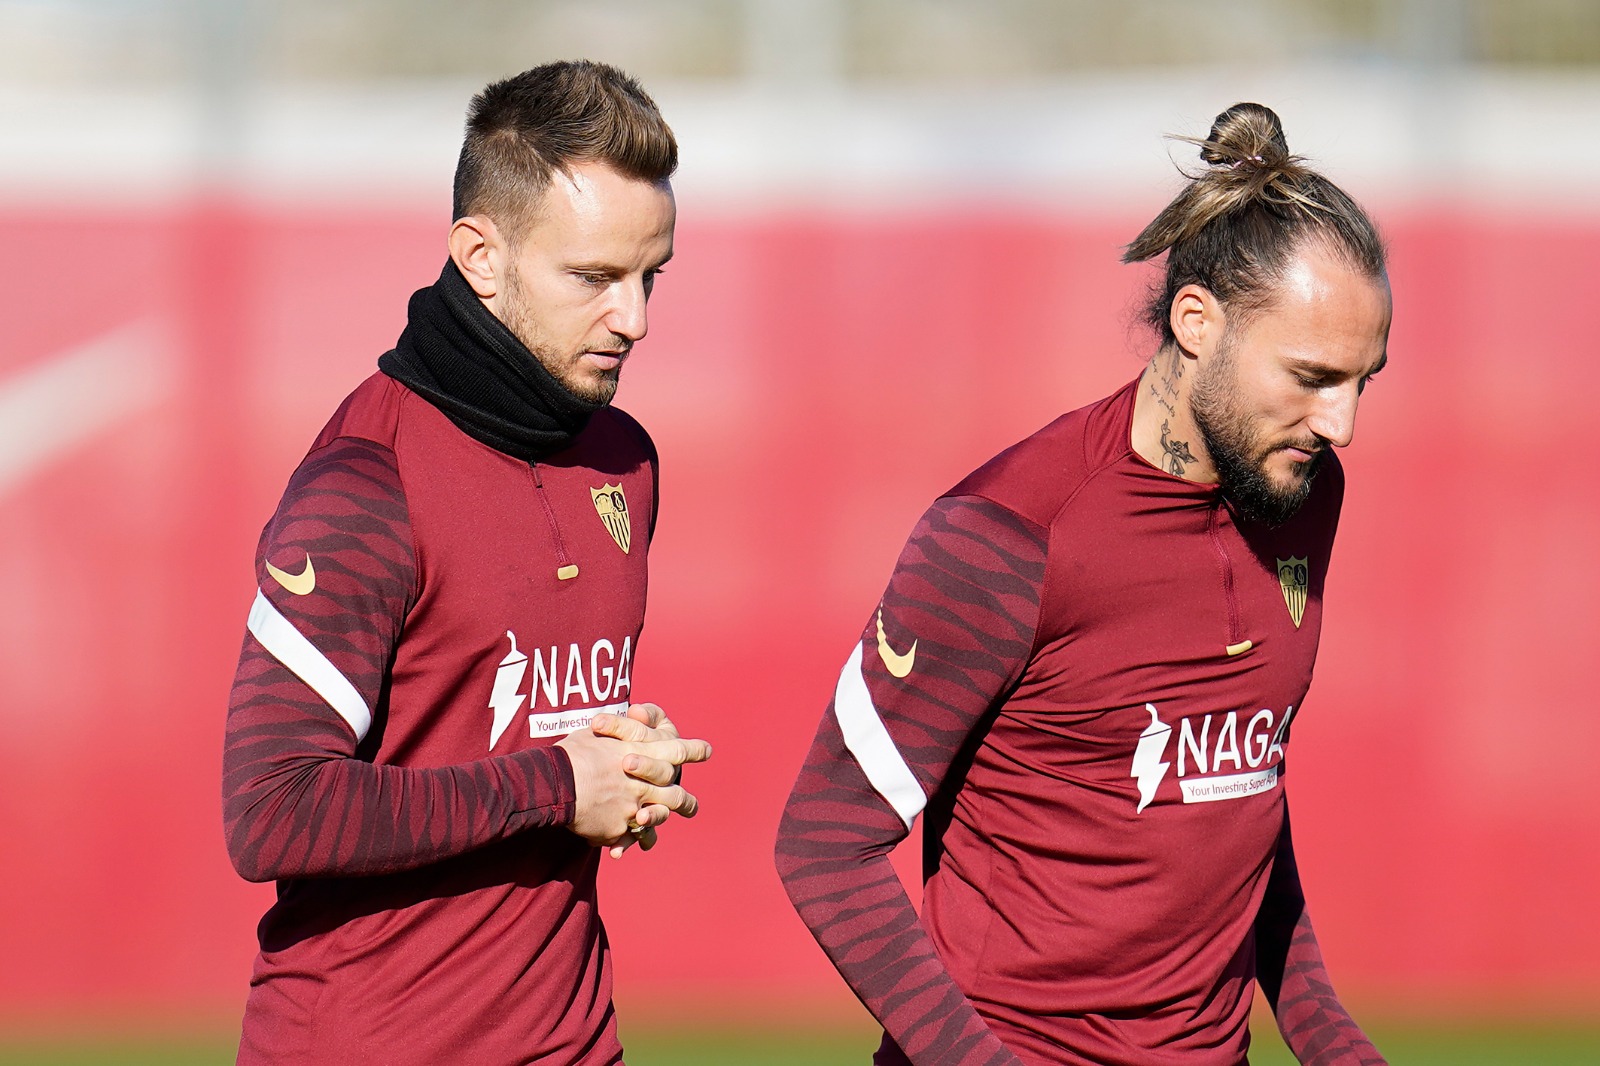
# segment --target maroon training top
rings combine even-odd
[[[1298,714],[1312,677],[1322,613],[1322,591],[1344,486],[1340,465],[1329,453],[1301,512],[1277,530],[1237,517],[1217,488],[1173,477],[1143,461],[1130,446],[1136,382],[1103,401],[1069,414],[998,456],[935,503],[916,527],[846,667],[785,810],[778,842],[778,869],[800,914],[852,988],[887,1029],[879,1061],[931,1064],[1071,1063],[1234,1066],[1244,1061],[1258,949],[1291,1044],[1302,1026],[1322,1027],[1311,1039],[1367,1046],[1326,985],[1292,864],[1283,781],[1289,722]],[[926,886],[920,922],[885,857],[926,806]]]
[[[429,403],[386,375],[374,374],[343,403],[298,467],[260,542],[257,592],[232,693],[224,762],[224,807],[229,854],[244,877],[278,881],[278,901],[264,917],[239,1056],[240,1063],[610,1064],[622,1061],[611,1006],[611,969],[594,893],[598,851],[564,828],[574,812],[571,764],[554,742],[604,708],[625,708],[645,608],[646,556],[655,503],[655,451],[637,422],[610,407],[595,414],[569,449],[533,465],[472,440]]]

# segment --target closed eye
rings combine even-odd
[[[1387,365],[1388,359],[1387,352],[1385,352],[1374,369],[1361,379],[1358,385],[1358,392],[1364,389],[1368,383],[1378,375]]]

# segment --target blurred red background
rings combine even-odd
[[[0,316],[0,757],[0,1023],[106,1014],[233,1018],[243,1005],[256,921],[272,894],[233,875],[219,833],[219,761],[225,701],[251,595],[255,537],[319,425],[399,334],[408,293],[434,278],[445,253],[436,213],[292,209],[221,199],[189,209],[0,213]],[[1134,376],[1152,340],[1132,324],[1149,275],[1116,262],[1143,216],[929,208],[882,215],[802,210],[709,220],[688,213],[618,400],[653,432],[663,457],[663,498],[637,692],[716,745],[715,761],[692,774],[703,815],[671,827],[658,850],[609,865],[602,880],[624,1002],[703,1013],[849,1001],[782,895],[769,858],[778,812],[841,665],[921,508],[994,451]],[[1591,667],[1600,633],[1600,476],[1584,450],[1600,366],[1588,318],[1600,276],[1600,222],[1415,209],[1379,213],[1391,243],[1396,312],[1389,367],[1367,393],[1347,463],[1351,489],[1328,588],[1322,658],[1292,752],[1297,842],[1324,948],[1349,999],[1398,1011],[1578,1011],[1600,996],[1600,814],[1591,774],[1600,739]]]

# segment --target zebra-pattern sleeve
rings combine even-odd
[[[1046,531],[998,505],[978,497],[947,497],[936,502],[917,526],[903,551],[886,592],[848,661],[785,809],[777,842],[777,866],[793,904],[847,983],[885,1028],[887,1038],[879,1062],[908,1060],[918,1066],[1004,1066],[1018,1062],[990,1031],[941,961],[886,856],[908,830],[968,739],[1025,668],[1035,640],[1047,542]]]
[[[1283,1039],[1302,1066],[1385,1066],[1386,1061],[1342,1005],[1329,978],[1308,913],[1295,858],[1288,816],[1286,811],[1274,865],[1256,924],[1257,979],[1275,1014]]]
[[[533,826],[567,824],[573,813],[572,773],[563,750],[546,747],[451,767],[420,769],[375,765],[363,745],[407,611],[415,594],[415,561],[408,511],[393,452],[380,444],[342,437],[309,455],[296,471],[272,520],[263,532],[257,563],[258,591],[250,613],[227,716],[223,765],[223,815],[228,851],[239,874],[251,880],[393,872],[437,861]]]

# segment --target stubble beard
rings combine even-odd
[[[505,300],[503,306],[504,324],[564,390],[580,400],[603,406],[610,403],[618,388],[621,366],[592,375],[584,370],[582,362],[583,350],[576,353],[562,353],[544,340],[537,322],[528,309],[529,303],[518,272],[512,268],[507,271]],[[613,338],[622,347],[628,346],[624,338]]]
[[[1190,398],[1190,412],[1218,476],[1222,492],[1243,516],[1276,528],[1294,516],[1308,497],[1323,454],[1318,450],[1309,461],[1292,463],[1293,483],[1286,487],[1273,480],[1266,469],[1267,461],[1284,443],[1263,444],[1247,413],[1237,402],[1231,345],[1225,339],[1212,365],[1196,379]]]

